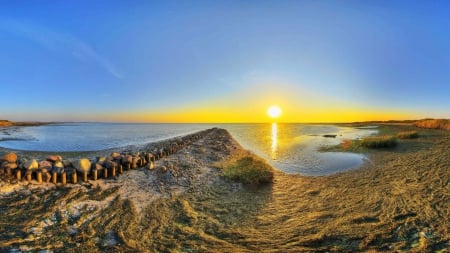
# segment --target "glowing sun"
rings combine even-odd
[[[279,107],[275,105],[268,107],[267,114],[272,118],[277,118],[281,115],[282,111],[281,111],[280,107]]]

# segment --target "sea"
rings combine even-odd
[[[323,152],[318,149],[323,147],[336,145],[346,139],[358,139],[375,134],[378,130],[374,127],[358,128],[330,125],[295,124],[291,123],[230,124],[140,124],[118,123],[63,123],[39,126],[6,128],[0,130],[0,147],[22,150],[62,152],[67,151],[93,151],[123,147],[131,145],[139,145],[171,138],[188,134],[214,127],[225,128],[245,148],[264,158],[276,168],[287,173],[292,173],[313,176],[322,176],[356,168],[362,165],[367,158],[362,154],[343,152]],[[324,135],[331,135],[336,137],[324,137]]]

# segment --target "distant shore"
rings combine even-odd
[[[0,127],[4,127],[19,126],[38,126],[45,125],[54,124],[57,122],[37,122],[33,121],[19,122],[15,122],[7,120],[0,120]]]

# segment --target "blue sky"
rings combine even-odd
[[[2,89],[0,104],[0,118],[16,120],[157,121],[175,121],[181,117],[199,121],[208,121],[211,114],[224,115],[224,121],[262,120],[265,108],[271,104],[280,104],[288,121],[316,121],[321,118],[339,120],[339,114],[352,111],[341,120],[383,119],[387,117],[410,118],[436,117],[450,118],[450,5],[444,1],[170,1],[0,1],[0,82]],[[252,118],[254,110],[259,113]]]

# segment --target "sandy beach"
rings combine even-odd
[[[200,139],[175,153],[156,162],[154,171],[143,168],[126,171],[117,178],[63,186],[46,183],[38,185],[34,182],[0,183],[0,247],[2,251],[19,250],[23,251],[50,249],[67,252],[93,251],[146,252],[406,252],[445,252],[449,248],[450,233],[450,135],[449,131],[420,129],[406,125],[384,125],[381,131],[392,132],[414,129],[419,132],[419,139],[400,140],[396,148],[363,151],[369,160],[361,167],[351,171],[320,177],[289,175],[276,170],[273,184],[251,187],[222,179],[216,164],[248,153],[224,130],[214,129]],[[93,157],[111,152],[111,150],[92,153],[63,153],[66,158],[84,156]],[[21,151],[19,155],[46,157],[47,153]],[[161,166],[167,167],[170,173],[161,173]],[[10,150],[0,149],[0,156]]]

